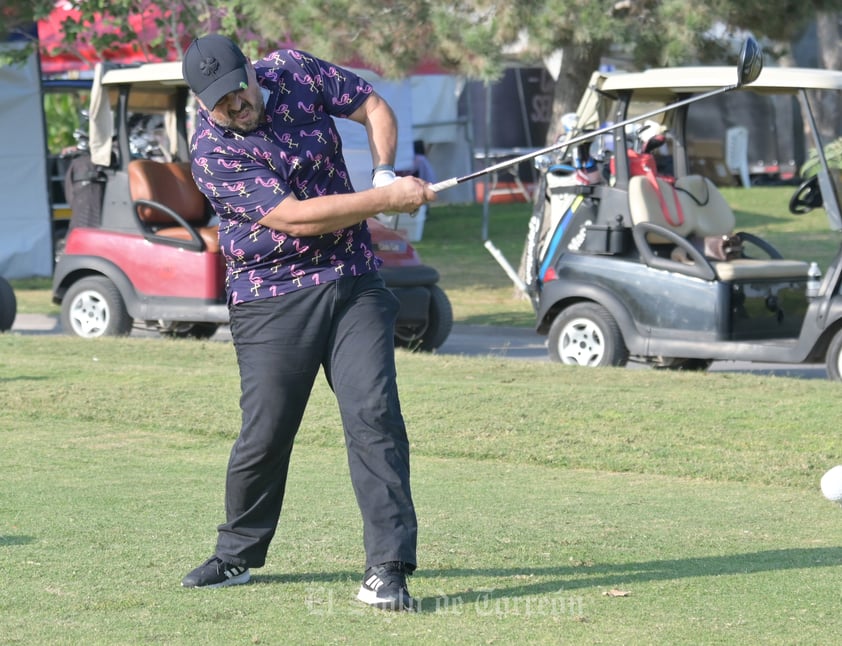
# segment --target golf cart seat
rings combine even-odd
[[[692,234],[700,239],[710,236],[728,235],[732,233],[736,224],[734,213],[725,199],[710,179],[700,175],[690,175],[676,180],[675,190],[683,210],[694,224]],[[713,262],[718,279],[728,281],[752,278],[806,278],[808,270],[808,263],[800,261],[783,259],[780,253],[772,245],[760,238],[746,232],[738,232],[737,235],[743,243],[750,243],[763,251],[767,257],[758,259],[743,257],[727,261]]]
[[[698,174],[676,178],[674,184],[658,177],[656,186],[650,177],[636,176],[629,180],[629,202],[634,238],[643,259],[650,266],[677,271],[709,280],[732,281],[756,279],[806,279],[808,266],[805,262],[784,259],[771,245],[756,236],[743,232],[737,234],[743,242],[747,242],[759,248],[770,257],[761,259],[747,258],[719,261],[706,258],[700,248],[705,237],[732,234],[735,224],[734,214],[727,202],[711,180]],[[679,262],[663,256],[669,253],[670,248],[679,250],[687,262]]]
[[[128,166],[129,181],[134,213],[139,222],[147,240],[194,250],[216,253],[220,251],[218,239],[218,226],[207,226],[210,216],[209,206],[205,197],[198,189],[192,177],[189,163],[172,162],[168,163],[142,159],[131,160]]]
[[[693,233],[694,221],[685,217],[681,203],[671,181],[663,178],[650,175],[637,175],[630,178],[629,188],[630,213],[633,224],[648,223],[665,229],[681,237],[688,237]],[[648,238],[654,244],[669,244],[673,239],[669,236],[658,236],[656,230]]]

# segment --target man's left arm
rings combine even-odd
[[[372,91],[363,103],[348,118],[363,125],[366,130],[372,157],[372,169],[376,171],[381,166],[391,167],[391,176],[390,180],[394,180],[394,165],[397,143],[397,119],[392,109],[385,100],[376,93]],[[383,185],[375,182],[375,186]]]

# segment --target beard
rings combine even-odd
[[[265,121],[265,107],[262,101],[256,104],[243,100],[241,108],[238,112],[234,113],[229,112],[226,116],[215,115],[218,125],[240,134],[248,134],[254,131],[260,125]]]

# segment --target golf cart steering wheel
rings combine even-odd
[[[803,182],[801,184],[791,198],[789,204],[789,209],[792,214],[805,214],[813,209],[821,206],[823,201],[818,181],[818,175],[814,175]]]

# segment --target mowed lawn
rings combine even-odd
[[[842,631],[838,602],[842,568],[842,508],[822,498],[817,482],[826,469],[842,461],[837,425],[842,409],[836,383],[732,373],[691,374],[619,369],[589,370],[533,362],[398,353],[403,406],[413,445],[413,480],[419,523],[419,570],[409,582],[421,612],[396,615],[365,608],[353,599],[362,575],[361,524],[348,477],[339,418],[329,389],[319,380],[294,452],[287,503],[266,567],[255,571],[252,584],[222,590],[185,590],[178,585],[183,574],[210,555],[223,510],[224,466],[239,424],[237,374],[231,344],[136,338],[89,341],[67,337],[0,335],[0,554],[8,580],[0,589],[0,642],[12,644],[747,644],[831,644]]]

